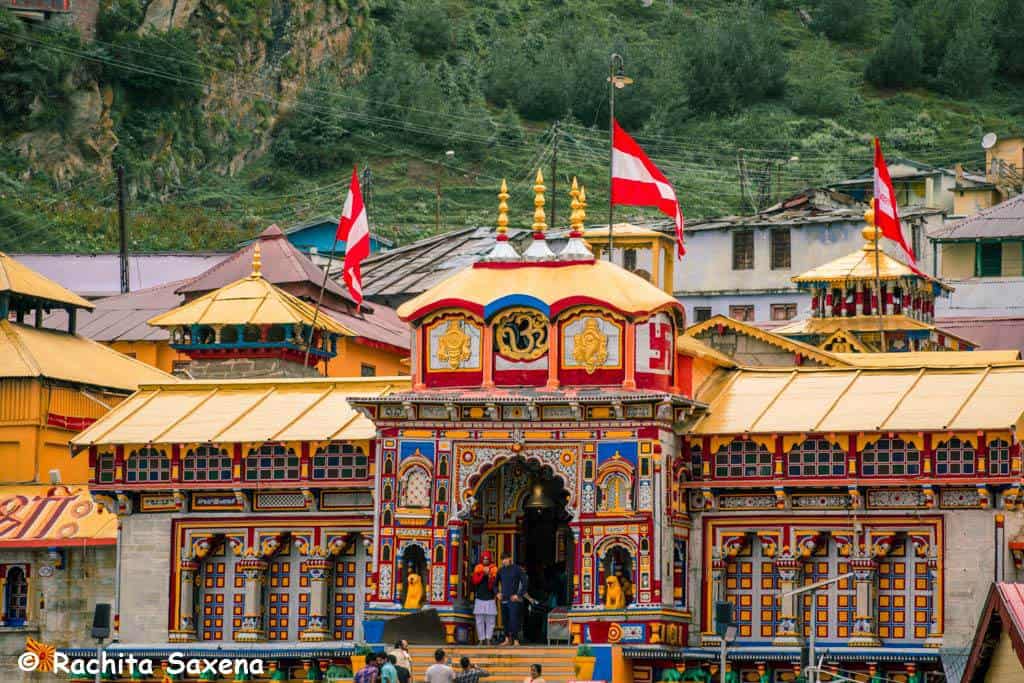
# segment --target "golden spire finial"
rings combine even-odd
[[[507,200],[510,196],[507,189],[507,184],[505,179],[503,179],[501,185],[500,191],[497,196],[499,200],[498,210],[497,227],[498,240],[507,239],[508,222],[508,207]]]
[[[545,202],[544,193],[546,188],[543,183],[543,176],[541,170],[538,168],[533,188],[535,193],[534,206],[535,204],[534,219],[532,227],[535,239],[543,239],[545,231],[547,227],[544,208]]]
[[[581,219],[581,223],[585,222],[586,216],[586,211],[587,205],[585,185],[581,185],[580,188]]]
[[[252,261],[252,270],[251,277],[261,277],[261,250],[258,241],[254,246]]]
[[[574,175],[572,182],[571,189],[569,193],[571,197],[570,232],[570,236],[574,237],[578,237],[582,236],[583,225],[582,204],[580,200],[580,192],[577,179]]]
[[[866,210],[864,214],[865,226],[862,230],[862,235],[865,239],[865,243],[863,249],[867,251],[873,250],[878,248],[878,241],[880,236],[880,232],[875,223],[873,201],[872,207]]]

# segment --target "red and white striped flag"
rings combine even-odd
[[[613,118],[611,201],[612,205],[643,206],[656,207],[664,214],[674,220],[678,256],[682,257],[685,253],[683,237],[684,219],[677,197],[672,185],[634,140],[620,126]]]
[[[916,261],[916,256],[913,250],[906,242],[902,232],[894,190],[890,175],[877,138],[874,139],[874,178],[873,182],[874,204],[874,220],[882,235],[898,244],[907,260],[909,267],[915,272],[920,273]]]
[[[346,243],[346,250],[343,265],[343,279],[353,299],[360,305],[363,300],[360,264],[369,254],[370,246],[368,222],[366,210],[361,193],[357,171],[354,166],[349,190],[339,222],[336,238]]]

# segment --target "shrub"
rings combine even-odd
[[[937,84],[940,89],[954,95],[976,95],[986,92],[990,86],[998,61],[992,42],[990,30],[982,24],[978,12],[972,12],[967,20],[958,27],[952,39],[949,43],[944,57],[937,74]]]
[[[104,69],[104,75],[107,80],[124,87],[135,102],[160,106],[170,106],[198,100],[202,96],[205,79],[205,70],[197,59],[198,49],[194,37],[185,29],[173,29],[165,32],[152,30],[141,36],[134,33],[121,33],[114,38],[105,55],[109,63]]]
[[[856,40],[862,37],[868,21],[864,11],[865,5],[847,0],[820,0],[817,7],[813,10],[811,28],[833,40]]]
[[[842,67],[833,48],[823,38],[815,41],[813,47],[805,53],[802,59],[795,62],[789,73],[787,88],[787,99],[794,111],[803,114],[821,116],[836,116],[847,110],[856,97],[856,92],[851,77]]]
[[[78,34],[73,28],[47,25],[38,29],[26,24],[7,11],[0,11],[0,109],[6,124],[27,118],[35,108],[37,121],[59,119],[61,113],[66,110],[71,89],[70,78],[79,59],[71,52],[81,50],[81,42]],[[36,103],[45,103],[45,106],[35,107]]]
[[[872,55],[865,72],[865,78],[877,86],[889,88],[909,87],[918,83],[922,80],[923,57],[922,45],[911,23],[905,18],[901,18],[896,24],[892,32]]]

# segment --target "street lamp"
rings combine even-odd
[[[830,579],[823,580],[779,595],[777,599],[781,602],[782,599],[800,595],[810,592],[812,597],[809,645],[808,683],[814,683],[817,679],[817,667],[815,646],[816,642],[817,612],[814,597],[819,590],[828,586],[854,577],[855,572],[849,572]]]
[[[436,198],[435,221],[436,233],[440,233],[441,217],[441,180],[445,162],[449,162],[454,158],[455,154],[454,150],[447,150],[444,154],[445,160],[438,163],[438,170],[436,184]]]
[[[608,229],[609,233],[608,252],[609,262],[613,262],[613,207],[611,189],[614,170],[612,160],[614,156],[614,135],[615,115],[614,111],[615,91],[633,83],[633,79],[624,74],[624,64],[623,57],[616,52],[610,55],[609,70],[609,76],[606,80],[610,83],[609,92],[609,138],[610,142],[609,155],[609,218]]]

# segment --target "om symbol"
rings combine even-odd
[[[499,353],[506,358],[523,361],[537,360],[547,349],[548,327],[546,318],[540,312],[519,310],[503,314],[494,322],[494,342]]]

